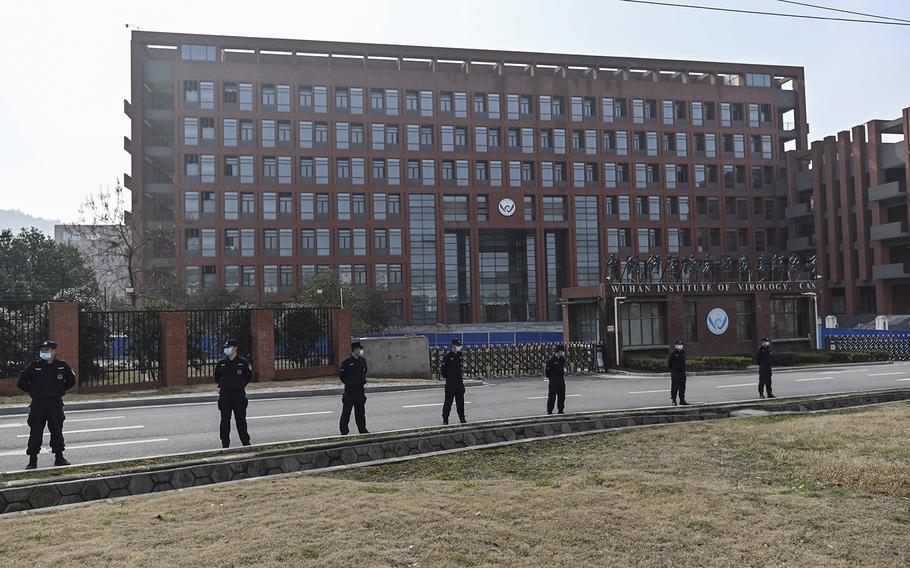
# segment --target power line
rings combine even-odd
[[[778,0],[779,2],[830,11],[882,19],[910,23],[910,20],[906,19],[878,15],[835,8],[821,5],[813,4],[791,0]]]
[[[618,0],[622,2],[670,7],[684,8],[755,15],[797,18],[802,19],[820,20],[885,25],[906,26],[910,26],[910,22],[883,21],[810,15],[738,9],[666,2],[661,2],[649,0]]]

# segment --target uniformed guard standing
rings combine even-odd
[[[546,363],[545,370],[545,375],[549,381],[548,386],[547,409],[547,414],[552,414],[555,405],[559,414],[564,414],[565,398],[566,393],[565,382],[565,372],[566,362],[564,345],[558,345],[554,353]]]
[[[461,423],[466,423],[464,398],[465,388],[463,381],[463,356],[461,339],[452,339],[452,349],[443,358],[440,369],[440,373],[445,380],[445,396],[442,414],[443,424],[447,426],[453,401],[454,400],[459,418]]]
[[[27,421],[30,431],[27,447],[28,463],[25,469],[35,469],[37,465],[37,457],[42,447],[45,424],[50,432],[50,446],[55,456],[54,466],[66,466],[70,464],[63,455],[65,447],[63,433],[64,413],[63,394],[75,385],[75,375],[69,364],[56,358],[57,342],[46,339],[39,347],[39,358],[25,367],[17,381],[17,387],[31,396],[30,410]]]
[[[762,339],[762,343],[756,355],[756,360],[759,366],[759,380],[758,389],[760,398],[765,398],[765,390],[768,398],[776,398],[772,393],[772,364],[773,354],[770,340],[767,337]]]
[[[238,355],[238,341],[230,339],[223,344],[223,350],[225,357],[215,365],[214,376],[219,388],[218,407],[220,411],[220,435],[223,448],[228,448],[230,444],[231,416],[233,414],[239,438],[243,446],[250,446],[250,437],[248,433],[246,415],[248,404],[245,388],[252,378],[252,373],[249,361]]]
[[[360,434],[369,433],[366,427],[365,408],[366,397],[365,388],[368,367],[364,355],[364,350],[361,342],[352,342],[351,347],[351,355],[342,362],[339,368],[339,376],[344,385],[344,393],[342,398],[343,406],[340,421],[340,431],[342,435],[347,435],[349,431],[350,413],[354,410],[356,424]]]
[[[689,405],[685,398],[686,384],[686,355],[681,338],[675,344],[674,349],[671,353],[668,359],[668,365],[671,375],[671,399],[673,406],[677,405],[677,396],[681,405]]]

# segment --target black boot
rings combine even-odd
[[[29,457],[29,461],[25,469],[36,469],[37,467],[37,455],[30,455]]]
[[[443,425],[448,425],[449,423],[448,419],[447,417],[443,417]]]
[[[775,398],[777,397],[769,392],[767,396],[767,398]]]
[[[760,399],[764,399],[765,397],[765,396],[761,391],[759,394]]]
[[[689,405],[689,404],[684,398],[680,398],[679,404],[682,405]]]
[[[62,451],[56,454],[54,466],[67,466],[72,465],[65,458]]]
[[[465,417],[460,417],[460,423],[464,424],[468,422],[467,421]]]
[[[677,401],[674,397],[673,399],[672,397],[671,402],[673,406],[677,406]]]

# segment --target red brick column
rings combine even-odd
[[[253,360],[253,381],[264,382],[275,380],[275,327],[273,310],[258,309],[252,311],[251,320],[251,353]]]
[[[56,341],[58,345],[57,354],[58,358],[70,364],[76,375],[76,389],[78,390],[80,384],[79,365],[79,302],[54,301],[49,303],[48,321],[49,339]]]
[[[352,340],[352,312],[348,309],[336,309],[331,310],[332,330],[332,345],[336,366],[340,365],[341,361],[350,355],[350,344]]]
[[[187,384],[187,312],[161,312],[160,318],[162,343],[161,348],[162,382],[163,386],[182,386]]]

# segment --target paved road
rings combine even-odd
[[[68,411],[64,431],[69,461],[77,464],[215,449],[220,448],[216,403],[187,404],[98,410]],[[248,412],[250,433],[254,444],[337,436],[341,403],[339,395],[251,401]],[[773,391],[779,396],[793,396],[891,388],[910,385],[910,362],[891,365],[834,368],[810,371],[776,372]],[[568,377],[566,412],[658,407],[669,403],[669,379],[634,377],[618,378]],[[492,380],[488,385],[469,388],[466,396],[468,421],[523,417],[544,414],[547,389],[545,379]],[[372,433],[438,425],[441,421],[442,389],[368,394],[367,411],[368,427]],[[692,404],[749,400],[757,397],[757,376],[752,374],[693,377],[689,379],[687,398]],[[0,417],[0,472],[23,469],[27,459],[24,453],[28,434],[25,416]],[[53,457],[46,448],[39,458],[39,467],[50,467]],[[233,431],[233,445],[240,445]]]

